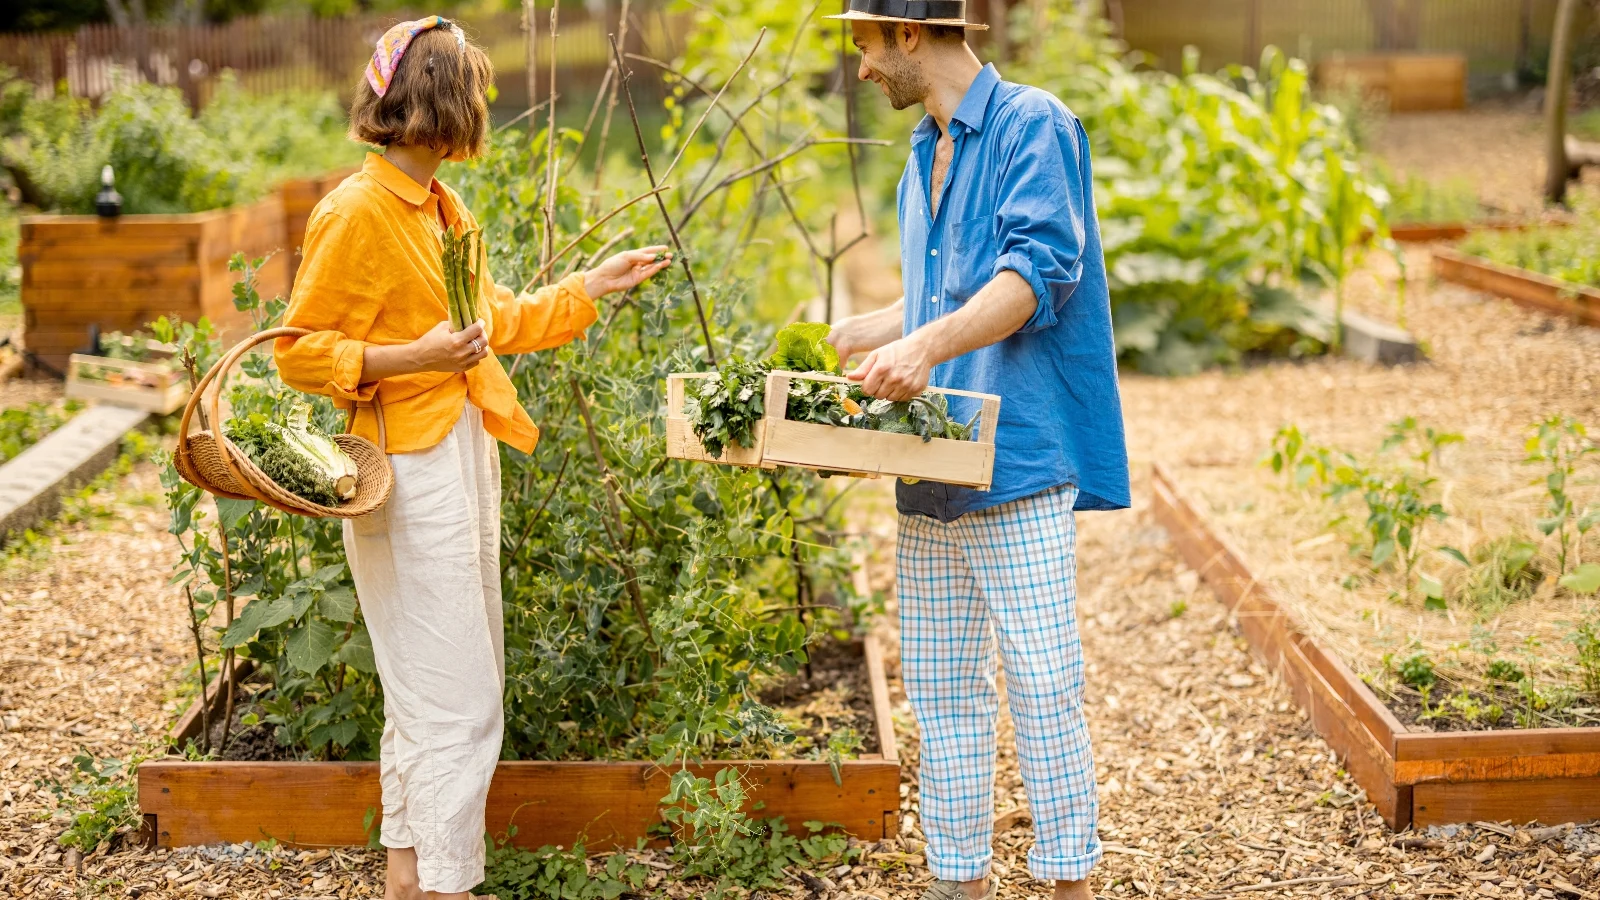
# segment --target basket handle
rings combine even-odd
[[[302,337],[313,333],[310,329],[282,326],[259,332],[241,341],[225,353],[223,357],[206,372],[195,386],[185,407],[179,427],[179,453],[186,453],[186,443],[182,438],[187,435],[194,411],[203,400],[212,381],[217,381],[216,389],[211,394],[208,411],[218,438],[221,439],[220,397],[227,372],[250,350],[261,343],[283,337]],[[377,421],[380,451],[387,453],[386,425],[381,403],[375,394],[371,402]],[[347,424],[347,432],[353,429],[356,409],[352,407]],[[232,470],[233,466],[230,454],[222,453],[225,462]],[[243,484],[249,483],[234,471],[235,477]]]

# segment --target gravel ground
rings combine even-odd
[[[1102,832],[1109,854],[1095,881],[1103,897],[1207,897],[1248,889],[1252,897],[1467,896],[1591,898],[1600,879],[1600,831],[1532,831],[1493,824],[1397,839],[1387,834],[1278,685],[1257,666],[1219,606],[1183,566],[1146,512],[1084,516],[1081,537],[1081,607],[1089,676],[1088,701],[1104,801]],[[381,894],[381,859],[366,851],[264,851],[237,845],[154,852],[128,849],[79,856],[54,844],[67,819],[47,784],[67,777],[72,757],[85,747],[97,757],[124,755],[147,746],[171,715],[176,672],[187,654],[179,600],[164,587],[168,550],[159,507],[138,500],[153,488],[151,472],[141,469],[125,483],[116,518],[67,531],[48,558],[14,564],[0,575],[0,625],[7,636],[0,659],[6,675],[0,701],[0,895],[33,898],[102,897],[188,898],[197,897],[350,898]],[[924,888],[913,764],[907,766],[904,838],[871,848],[862,865],[828,873],[820,897],[911,900]],[[1003,749],[997,805],[997,866],[1005,898],[1042,897],[1047,887],[1029,880],[1023,862],[1030,839],[1015,758]],[[908,709],[897,695],[896,718],[909,763],[915,760],[916,740]],[[660,886],[672,896],[697,896],[703,886],[675,883],[668,869]],[[782,897],[814,896],[798,879]],[[888,574],[880,565],[875,582],[887,587]]]

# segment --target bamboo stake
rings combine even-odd
[[[526,77],[530,114],[535,104],[535,99],[538,95],[537,86],[537,20],[535,14],[534,0],[522,0],[523,26],[525,34]],[[528,136],[531,150],[536,135],[530,121]]]
[[[556,46],[559,0],[554,1],[550,15],[550,103],[548,113],[545,198],[544,213],[545,237],[541,263],[547,262],[554,251],[554,208],[557,185],[555,177],[556,159]]]
[[[613,60],[609,69],[614,73],[607,102],[607,110],[603,123],[596,155],[595,176],[592,194],[592,209],[598,209],[599,201],[598,197],[603,178],[606,148],[611,124],[617,103],[618,88],[622,74]],[[628,37],[630,0],[622,0],[619,16],[618,32],[622,46],[626,46]]]
[[[717,366],[717,358],[704,307],[688,256],[684,251],[681,239],[663,200],[659,192],[655,196],[659,210],[671,236],[678,260],[685,273],[694,303],[706,350],[708,364]],[[652,191],[658,186],[650,161],[647,147],[629,86],[631,73],[624,67],[615,35],[609,35],[623,93],[627,101],[630,117],[637,139],[642,162]]]
[[[611,211],[591,225],[587,230],[571,241],[558,253],[548,260],[523,288],[524,293],[529,290],[553,269],[554,265],[591,235],[601,226],[633,205],[651,197],[672,189],[670,185],[662,185],[629,200]]]
[[[221,689],[227,691],[226,696],[219,754],[225,754],[231,739],[231,730],[237,686],[235,682],[234,663],[236,652],[234,648],[229,648],[224,653]],[[225,601],[226,626],[232,626],[235,617],[234,600],[232,593],[231,566],[226,529],[222,520],[221,509],[218,505],[218,527],[223,573],[222,589]]]

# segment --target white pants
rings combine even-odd
[[[500,470],[496,442],[483,428],[482,412],[469,403],[443,442],[423,452],[390,455],[396,478],[392,497],[380,512],[344,524],[344,542],[384,692],[385,720],[380,756],[383,814],[380,841],[388,848],[415,848],[423,891],[466,892],[484,880],[485,801],[502,745],[504,664],[499,558]]]

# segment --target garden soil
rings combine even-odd
[[[1257,665],[1223,609],[1179,561],[1164,534],[1142,510],[1082,517],[1080,607],[1088,666],[1087,708],[1096,745],[1107,856],[1094,881],[1102,897],[1223,897],[1247,888],[1249,897],[1374,897],[1465,896],[1593,898],[1600,876],[1600,833],[1584,829],[1539,830],[1495,823],[1419,834],[1389,835],[1278,684]],[[0,575],[0,722],[0,896],[34,898],[352,898],[381,896],[382,857],[361,849],[298,851],[229,845],[154,852],[120,845],[81,856],[55,844],[69,817],[49,785],[68,778],[75,755],[122,756],[152,748],[178,705],[175,690],[190,648],[182,599],[165,585],[172,551],[152,471],[142,466],[105,503],[118,514],[58,534],[48,552],[12,561]],[[768,897],[914,900],[926,885],[917,815],[915,726],[896,685],[895,718],[907,760],[902,838],[870,846],[861,864],[800,877]],[[997,861],[1003,898],[1045,897],[1048,889],[1028,878],[1023,861],[1030,842],[1024,795],[1004,722],[997,801]],[[881,548],[870,574],[877,588],[892,589],[887,543],[893,523],[881,512],[873,517]],[[698,897],[706,886],[676,882],[669,863],[654,860],[667,897]],[[1149,485],[1142,478],[1136,494],[1144,507]]]

